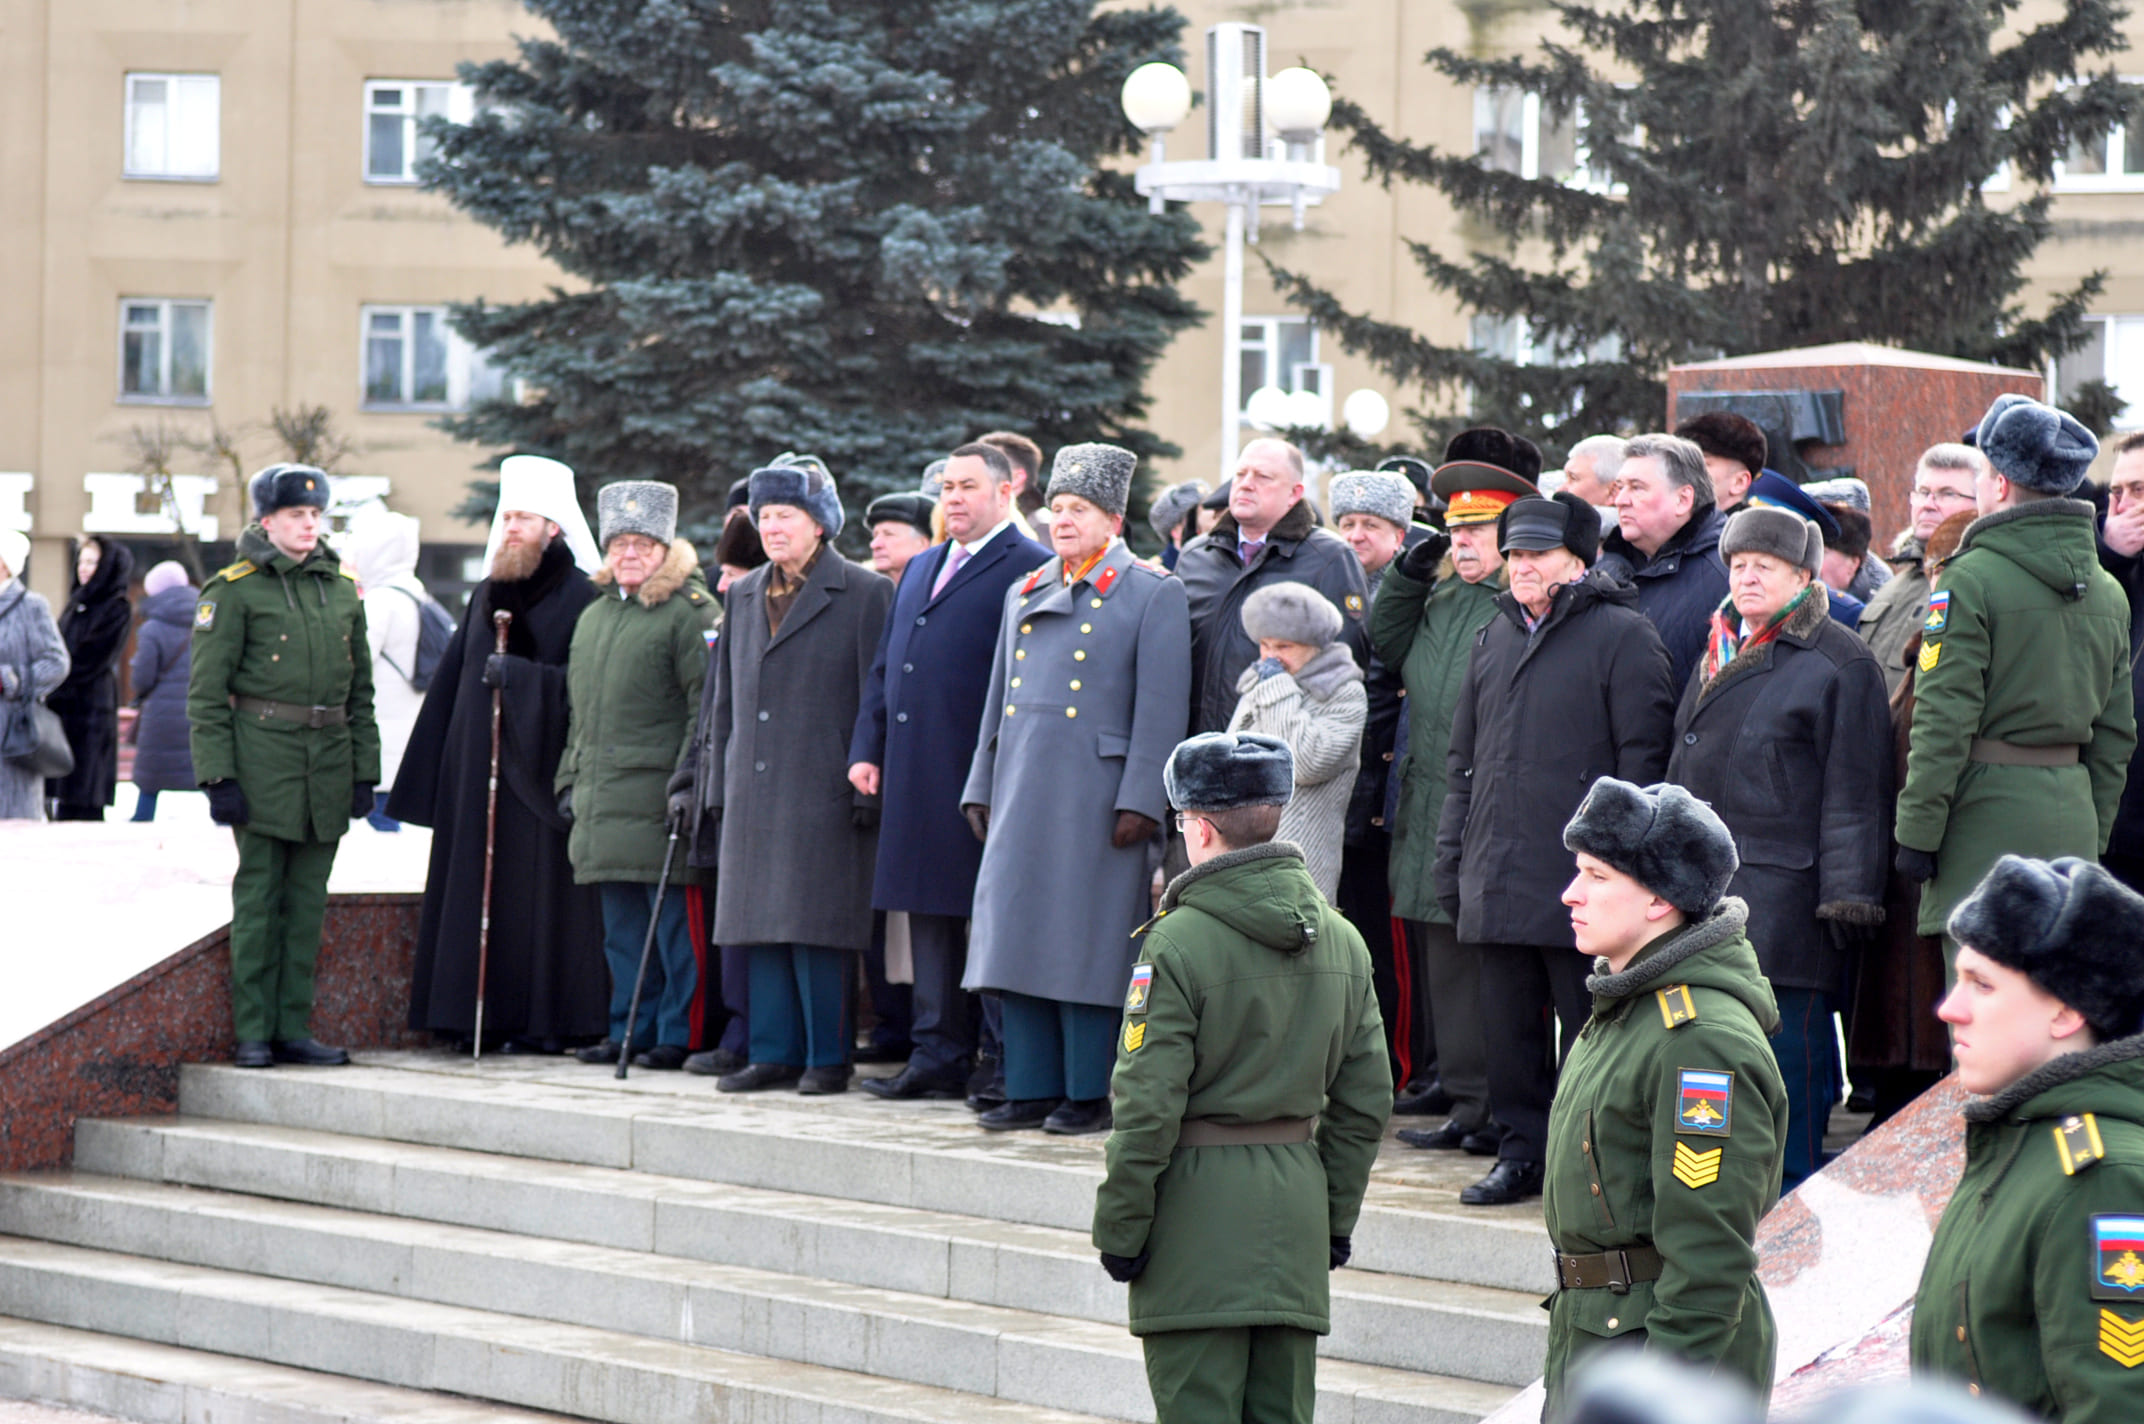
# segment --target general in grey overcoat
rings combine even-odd
[[[1150,875],[1145,844],[1116,850],[1111,841],[1119,811],[1132,811],[1161,823],[1169,813],[1161,772],[1187,726],[1191,680],[1188,604],[1181,582],[1137,560],[1120,538],[1079,583],[1064,586],[1061,558],[1054,558],[1008,590],[979,737],[962,802],[990,807],[989,833],[978,878],[964,987],[1102,1006],[1120,1004],[1134,957],[1131,933],[1150,916]]]
[[[847,781],[850,736],[893,595],[893,582],[826,546],[812,565],[777,634],[770,636],[765,591],[775,565],[765,565],[730,585],[716,664],[717,683],[704,756],[720,773],[702,795],[722,815],[714,940],[725,945],[797,944],[862,951],[870,946],[878,798],[858,794]]]

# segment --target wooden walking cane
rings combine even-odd
[[[494,686],[491,695],[489,776],[487,787],[486,835],[479,937],[473,1045],[473,1061],[480,1061],[481,1056],[491,914],[501,738],[503,687]],[[505,655],[512,612],[502,610],[494,613],[495,655]]]

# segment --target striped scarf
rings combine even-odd
[[[1812,580],[1780,609],[1762,628],[1744,638],[1740,632],[1743,621],[1730,596],[1713,612],[1702,669],[1703,680],[1708,684],[1741,653],[1755,649],[1774,639],[1785,622],[1807,599],[1814,584]]]

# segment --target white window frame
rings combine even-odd
[[[361,174],[365,184],[377,186],[414,186],[420,181],[414,171],[419,156],[417,127],[420,116],[416,91],[426,89],[447,90],[446,118],[455,123],[468,123],[475,115],[474,91],[467,85],[453,80],[429,79],[377,79],[365,81],[362,115]],[[373,122],[376,115],[399,116],[402,125],[403,161],[399,174],[381,175],[374,173]],[[380,106],[375,99],[381,90],[401,91],[399,103],[391,107]]]
[[[212,183],[220,180],[220,75],[213,73],[129,71],[123,75],[123,132],[122,175],[126,180]],[[175,172],[170,169],[172,118],[180,107],[179,96],[182,89],[195,96],[191,102],[197,104],[207,95],[215,116],[210,148],[211,164],[207,171]],[[159,81],[167,86],[162,104],[165,114],[163,167],[137,167],[134,162],[143,118],[136,96],[136,85]]]
[[[454,331],[448,321],[449,308],[444,304],[426,303],[400,304],[364,304],[359,311],[359,408],[377,413],[458,411],[467,409],[472,399],[490,397],[499,382],[484,354]],[[437,401],[408,399],[415,384],[416,316],[421,313],[433,315],[446,344],[445,363],[446,397]],[[371,349],[375,318],[390,315],[400,318],[399,338],[403,344],[399,389],[404,399],[379,401],[370,392]]]
[[[1242,328],[1262,327],[1262,337],[1257,343],[1239,339],[1238,360],[1255,352],[1262,358],[1265,379],[1256,383],[1246,379],[1242,382],[1241,397],[1247,419],[1250,396],[1265,385],[1274,385],[1292,393],[1304,387],[1299,383],[1306,372],[1323,380],[1329,402],[1330,369],[1318,362],[1319,331],[1314,319],[1298,314],[1283,314],[1271,316],[1247,315],[1242,320]],[[1291,363],[1287,370],[1281,369],[1283,349],[1280,328],[1288,323],[1307,326],[1309,335],[1308,359]]]
[[[2080,193],[2091,192],[2144,192],[2144,171],[2122,172],[2125,164],[2136,163],[2144,170],[2144,155],[2131,155],[2126,152],[2128,135],[2125,125],[2118,124],[2111,127],[2107,135],[2106,172],[2095,174],[2071,173],[2065,160],[2058,160],[2055,166],[2053,187],[2056,192]],[[2144,91],[2144,75],[2118,75],[2120,84]]]
[[[1574,107],[1569,121],[1572,127],[1574,166],[1570,175],[1562,181],[1565,187],[1613,196],[1623,196],[1628,186],[1620,182],[1610,182],[1592,171],[1584,138],[1586,110],[1582,101]],[[1530,181],[1544,177],[1540,170],[1542,139],[1542,102],[1538,93],[1527,91],[1521,95],[1520,142],[1520,164],[1514,175]],[[1509,86],[1477,86],[1477,115],[1482,93],[1498,91]],[[1642,141],[1642,127],[1632,132],[1632,142]],[[1475,135],[1478,144],[1481,133],[1477,116]]]
[[[2104,326],[2101,338],[2103,357],[2099,379],[2104,379],[2130,403],[2113,421],[2116,430],[2144,429],[2144,314],[2106,313],[2085,316],[2085,323]],[[2063,379],[2062,364],[2069,357],[2058,357],[2048,365],[2047,378],[2051,401],[2061,402],[2069,396],[2069,382]],[[2123,374],[2125,367],[2135,372],[2134,379],[2124,381],[2109,378]]]
[[[214,302],[207,298],[121,297],[118,308],[116,352],[117,401],[127,404],[206,406],[212,404],[214,357]],[[171,313],[174,307],[197,307],[203,315],[203,391],[199,394],[171,392],[173,349]],[[126,387],[128,365],[126,350],[129,333],[144,329],[129,325],[128,308],[154,305],[159,312],[155,329],[159,337],[158,391],[145,393],[129,392]]]

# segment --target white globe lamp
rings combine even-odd
[[[1286,140],[1296,143],[1312,143],[1330,118],[1332,103],[1330,89],[1320,75],[1305,67],[1290,67],[1272,76],[1266,81],[1265,94],[1267,113],[1275,131]]]
[[[1126,118],[1142,132],[1152,134],[1170,131],[1189,115],[1192,105],[1192,92],[1188,79],[1180,69],[1164,62],[1149,62],[1136,68],[1126,77],[1120,92],[1120,102]]]
[[[1378,392],[1370,389],[1358,389],[1350,394],[1343,403],[1342,420],[1348,431],[1359,439],[1372,440],[1387,428],[1390,418],[1389,402]]]

